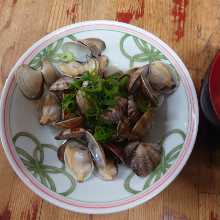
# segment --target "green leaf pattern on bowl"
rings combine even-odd
[[[62,46],[64,42],[64,38],[63,38],[62,38],[51,44],[36,55],[32,60],[29,65],[34,69],[39,69],[42,65],[43,60],[46,59],[50,62],[52,63],[63,62],[70,62],[74,59],[74,55],[69,52],[68,54],[64,51],[62,51]],[[66,37],[65,38],[72,40],[76,40],[76,38],[74,35],[70,35]],[[61,48],[61,52],[57,52],[60,50]]]
[[[126,179],[124,183],[124,188],[129,192],[133,194],[136,194],[146,189],[161,178],[171,166],[174,163],[182,149],[186,135],[185,134],[182,130],[178,129],[174,129],[169,132],[162,138],[160,142],[162,149],[163,149],[161,162],[154,171],[149,174],[145,179],[145,182],[143,187],[142,190],[137,190],[132,187],[131,184],[132,178],[136,175],[132,172],[130,173]],[[163,146],[166,140],[173,134],[179,134],[182,139],[183,139],[183,143],[178,145],[173,148],[169,152],[165,153],[164,148],[164,146]]]
[[[18,132],[13,138],[14,145],[17,152],[20,158],[24,165],[33,175],[37,179],[45,186],[51,190],[57,192],[56,184],[50,174],[61,174],[70,180],[70,184],[68,188],[65,192],[59,192],[60,195],[67,196],[71,194],[75,189],[76,183],[72,176],[66,171],[64,166],[60,167],[51,166],[44,163],[44,157],[45,149],[48,148],[56,152],[58,148],[52,145],[41,143],[34,135],[27,132]],[[150,63],[159,60],[167,62],[168,64],[172,66],[165,56],[157,49],[150,44],[138,38],[128,34],[123,34],[120,40],[120,50],[123,55],[128,59],[130,63],[130,67],[133,67],[136,62],[141,62]],[[179,144],[173,148],[168,152],[163,151],[161,163],[158,166],[152,173],[145,178],[145,182],[141,190],[137,190],[132,186],[131,182],[135,175],[132,171],[124,181],[124,189],[131,194],[135,194],[145,190],[161,178],[176,160],[184,144]],[[42,65],[43,60],[46,59],[51,63],[64,62],[70,62],[74,60],[74,54],[67,53],[67,51],[63,51],[62,48],[63,44],[66,39],[74,41],[77,38],[73,35],[69,35],[69,36],[62,38],[51,44],[36,55],[32,60],[29,65],[34,69],[39,69]],[[34,142],[36,146],[33,152],[33,155],[31,155],[22,148],[17,146],[16,145],[16,141],[22,136],[30,139]],[[140,52],[134,55],[129,54],[125,47],[125,43],[128,38],[132,38],[133,41]],[[178,129],[174,129],[171,131],[162,138],[161,142],[162,148],[166,139],[173,134],[179,134],[182,139],[185,140],[185,134],[182,130]]]
[[[129,59],[130,63],[130,67],[133,67],[135,62],[144,62],[151,63],[151,62],[160,60],[163,61],[167,61],[167,58],[157,49],[150,44],[146,42],[141,39],[138,39],[137,37],[127,34],[126,34],[121,38],[120,43],[120,49],[123,55]],[[141,52],[134,55],[130,55],[128,51],[126,50],[125,45],[126,40],[128,40],[128,38],[132,38],[137,47],[140,51]]]
[[[27,169],[32,173],[34,177],[38,179],[38,177],[40,178],[40,182],[45,186],[55,192],[57,192],[56,185],[54,181],[50,175],[48,174],[62,174],[67,178],[68,178],[70,182],[70,186],[69,187],[66,191],[59,193],[61,195],[66,196],[70,194],[74,191],[76,184],[76,183],[72,176],[67,172],[66,171],[64,166],[60,167],[51,166],[44,163],[44,153],[45,148],[49,148],[49,149],[54,151],[57,152],[57,147],[53,146],[54,145],[40,143],[40,142],[34,135],[27,132],[18,132],[13,138],[13,142],[15,146],[15,148],[21,160]],[[21,137],[25,137],[29,139],[36,145],[33,152],[33,155],[31,155],[22,148],[17,146],[16,145],[17,140]]]

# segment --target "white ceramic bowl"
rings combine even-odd
[[[27,50],[11,70],[2,93],[1,104],[1,138],[5,152],[10,163],[14,170],[20,178],[31,190],[44,199],[57,206],[73,211],[85,213],[110,213],[124,210],[138,205],[149,200],[159,193],[172,182],[182,169],[190,155],[196,138],[198,123],[198,107],[197,98],[193,83],[185,66],[176,53],[157,37],[137,27],[122,23],[110,21],[90,21],[70,25],[57,30],[44,37]],[[166,99],[166,101],[155,118],[154,126],[146,138],[150,141],[158,141],[163,139],[164,154],[161,164],[146,178],[137,177],[127,168],[120,165],[118,178],[111,182],[105,182],[93,176],[87,181],[83,183],[76,183],[66,171],[56,157],[56,151],[59,144],[54,138],[56,131],[48,127],[43,127],[39,125],[35,101],[26,100],[16,86],[14,72],[22,63],[29,64],[37,69],[42,58],[49,55],[52,60],[60,52],[63,42],[70,41],[74,38],[86,38],[88,37],[97,37],[103,39],[106,43],[107,49],[103,52],[110,58],[110,65],[115,65],[124,71],[133,66],[139,66],[154,60],[162,60],[170,65],[179,74],[181,83],[177,91]]]

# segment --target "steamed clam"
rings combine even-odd
[[[160,145],[159,144],[155,144],[139,142],[131,142],[131,143],[127,145],[125,149],[126,161],[127,165],[139,176],[145,177],[146,176],[154,169],[155,169],[161,160],[162,153],[162,149]]]
[[[146,73],[142,73],[141,75],[142,89],[143,93],[151,102],[153,106],[161,106],[164,100],[164,95],[160,94],[159,92],[154,90],[151,85],[149,81],[149,76],[148,72],[146,75]]]
[[[102,116],[103,116],[103,118],[107,121],[111,121],[109,122],[115,123],[117,124],[124,116],[125,112],[127,108],[127,99],[122,97],[119,97],[117,101],[117,103],[115,107],[114,108],[110,108],[108,111],[104,112]]]
[[[114,144],[110,143],[112,144],[104,144],[103,146],[105,150],[106,151],[107,151],[106,155],[109,154],[111,154],[113,158],[117,161],[124,163],[125,163],[124,157],[124,153],[123,149]]]
[[[56,122],[60,120],[61,114],[61,107],[60,107],[58,99],[55,94],[54,94],[50,92],[44,97],[43,101],[42,110],[42,111],[40,119],[40,124],[42,125],[51,124]]]
[[[78,106],[81,113],[84,114],[85,114],[85,113],[89,108],[89,103],[86,97],[84,92],[80,90],[79,90],[76,95],[76,102]]]
[[[18,86],[21,91],[26,98],[31,99],[36,99],[41,97],[43,93],[43,78],[41,72],[37,70],[35,70],[31,68],[27,65],[25,64],[20,65],[17,70],[15,75]]]
[[[106,46],[104,41],[98,38],[89,38],[81,40],[79,42],[86,46],[90,49],[92,56],[97,57],[101,55],[102,51],[104,51],[106,47]]]
[[[95,71],[95,72],[99,73],[103,72],[105,68],[108,63],[108,60],[106,56],[103,55],[97,58],[91,58],[91,59],[87,61],[89,62],[81,63],[75,61],[68,63],[63,63],[58,65],[58,70],[64,75],[72,77],[76,77],[81,75],[86,72],[91,72]]]
[[[86,38],[88,39],[77,40],[69,42],[64,43],[62,48],[64,51],[71,52],[74,56],[75,60],[78,62],[84,63],[88,61],[89,59],[93,57],[98,58],[96,57],[101,56],[102,51],[106,48],[105,42],[100,39],[96,38]]]
[[[104,169],[106,166],[106,157],[104,153],[104,151],[100,144],[96,141],[94,137],[90,132],[86,131],[86,140],[88,144],[88,148],[91,153],[93,158],[95,162],[96,167],[99,169]]]
[[[141,114],[138,110],[135,102],[134,99],[133,95],[130,95],[128,98],[128,118],[129,124],[133,125],[136,122],[138,122],[136,121],[140,118]]]
[[[116,163],[115,162],[115,161],[109,159],[107,160],[106,161],[106,166],[102,168],[98,168],[97,172],[99,177],[104,180],[107,181],[111,181],[117,177],[118,173],[118,168]]]
[[[70,41],[72,42],[67,42],[63,44],[62,48],[64,52],[68,52],[72,54],[77,62],[86,62],[92,57],[91,50],[86,46],[78,41]]]
[[[78,128],[83,126],[83,117],[79,116],[75,116],[77,117],[73,117],[65,120],[59,121],[54,124],[55,127],[60,128],[66,129],[70,128],[74,129],[72,128]]]
[[[64,161],[66,166],[69,171],[78,182],[84,182],[86,179],[90,177],[93,172],[94,168],[93,162],[91,156],[87,147],[78,142],[74,140],[70,140],[65,144],[64,157]]]
[[[54,92],[59,91],[63,91],[68,90],[71,84],[74,80],[73,78],[65,76],[62,77],[57,80],[50,86],[49,90]]]
[[[106,165],[106,160],[104,152],[101,146],[95,139],[93,135],[89,132],[82,128],[78,128],[80,129],[67,129],[60,132],[56,137],[56,139],[60,140],[64,140],[73,138],[75,139],[79,139],[85,142],[92,156],[94,161],[97,168],[104,168]]]
[[[107,56],[103,55],[98,57],[97,56],[97,60],[99,65],[97,71],[99,74],[103,74],[107,66],[109,61]]]
[[[141,82],[140,77],[143,70],[145,70],[145,68],[134,68],[130,70],[126,73],[129,75],[128,92],[131,94],[134,94],[138,89],[139,87],[140,89]]]
[[[117,141],[120,141],[118,142],[122,141],[127,140],[130,134],[131,130],[131,129],[129,125],[129,120],[126,118],[123,119],[118,122],[118,124],[116,130]]]
[[[151,130],[154,112],[161,106],[165,98],[176,90],[179,84],[179,79],[177,75],[170,65],[160,61],[154,62],[128,70],[125,74],[116,67],[109,67],[109,62],[108,57],[102,54],[106,47],[105,42],[97,38],[87,38],[62,43],[61,49],[63,53],[57,52],[57,62],[51,63],[45,58],[42,61],[42,67],[40,71],[32,69],[27,65],[22,65],[17,69],[16,76],[17,83],[21,91],[27,98],[32,99],[40,98],[45,87],[45,94],[42,105],[40,120],[40,125],[51,125],[59,129],[59,133],[54,139],[66,141],[57,149],[57,157],[62,161],[69,172],[78,182],[82,182],[91,176],[94,170],[101,179],[108,181],[114,180],[118,173],[118,164],[122,163],[128,166],[139,176],[146,176],[157,167],[161,160],[162,154],[162,150],[160,145],[155,143],[150,143],[143,141],[145,134]]]
[[[151,110],[149,111],[144,113],[135,124],[132,129],[131,132],[130,136],[129,137],[130,140],[137,139],[141,140],[145,135],[146,133],[150,128],[152,124],[152,114],[153,114]]]
[[[67,129],[61,130],[55,137],[55,139],[60,140],[67,140],[73,138],[78,139],[79,137],[79,139],[83,138],[84,132],[85,134],[85,129],[81,128],[75,128],[73,129],[69,128]]]
[[[52,85],[59,77],[58,73],[57,72],[53,66],[48,60],[44,59],[42,63],[41,73],[42,73],[44,80],[47,85],[48,86]]]
[[[142,91],[145,96],[150,100],[153,106],[161,106],[164,100],[164,95],[166,95],[170,94],[175,91],[179,84],[178,76],[172,70],[168,65],[160,61],[156,61],[156,62],[151,63],[142,67],[132,69],[126,73],[130,75],[130,77],[128,86],[128,90],[131,94],[135,94],[138,90],[140,88],[142,88]]]
[[[158,61],[150,64],[149,69],[149,81],[153,89],[154,89],[160,93],[165,94],[169,94],[175,91],[179,84],[178,76],[176,75],[169,65],[166,64],[160,61]]]
[[[107,159],[106,158],[104,152],[102,148],[96,141],[92,134],[87,131],[82,129],[77,129],[79,130],[71,130],[71,136],[69,136],[70,143],[76,143],[78,142],[73,142],[73,137],[75,141],[76,139],[85,141],[85,145],[79,149],[78,150],[79,146],[75,151],[72,149],[68,149],[69,144],[68,146],[67,144],[62,145],[58,151],[59,152],[58,156],[62,162],[62,156],[64,151],[64,160],[66,165],[67,163],[67,152],[69,156],[68,166],[70,169],[70,166],[73,173],[74,171],[74,176],[77,180],[78,181],[84,181],[84,179],[83,178],[79,178],[79,176],[84,176],[80,173],[84,172],[85,168],[83,164],[83,163],[78,162],[78,165],[74,159],[74,153],[76,155],[80,153],[84,153],[85,155],[81,155],[81,158],[86,156],[86,160],[88,163],[89,159],[88,156],[88,152],[90,152],[94,161],[97,172],[99,176],[100,177],[104,180],[108,181],[112,180],[117,176],[118,170],[117,166],[113,160]],[[69,141],[66,142],[69,143]],[[87,150],[86,152],[84,151]],[[73,159],[71,160],[72,157]]]

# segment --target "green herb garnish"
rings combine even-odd
[[[76,109],[76,105],[75,94],[69,93],[71,94],[65,94],[63,98],[62,103],[61,103],[63,111],[69,113],[75,113]]]
[[[95,72],[85,72],[80,78],[75,80],[70,86],[70,92],[64,96],[62,103],[62,107],[65,111],[70,112],[76,111],[76,95],[78,90],[81,90],[85,95],[90,107],[85,113],[86,123],[86,127],[90,129],[94,135],[97,141],[104,143],[110,140],[116,129],[116,125],[114,125],[103,120],[102,115],[106,110],[115,106],[117,102],[117,98],[121,96],[126,96],[127,92],[128,76],[121,77],[120,73],[116,73],[106,78],[102,78],[100,75]]]
[[[112,136],[114,133],[114,129],[113,125],[106,123],[103,123],[96,125],[95,129],[94,134],[95,139],[99,142],[104,143],[110,140],[111,140]]]

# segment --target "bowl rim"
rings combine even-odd
[[[8,78],[5,83],[2,93],[0,109],[1,140],[6,155],[13,169],[23,182],[28,188],[42,198],[51,203],[62,208],[77,212],[92,214],[98,214],[111,213],[125,210],[134,207],[151,199],[162,191],[173,181],[183,168],[189,157],[193,148],[197,134],[199,117],[198,102],[196,93],[193,82],[187,69],[176,53],[165,43],[153,34],[146,31],[138,27],[128,24],[114,21],[104,20],[97,20],[93,21],[85,21],[65,26],[54,31],[46,35],[35,43],[20,57],[10,72]],[[28,56],[34,52],[34,50],[53,38],[53,41],[57,40],[67,32],[71,30],[71,34],[77,28],[81,30],[88,30],[88,28],[95,29],[101,29],[104,27],[107,29],[116,29],[126,33],[130,33],[146,41],[150,39],[152,44],[165,54],[171,62],[173,64],[181,70],[186,84],[186,90],[190,93],[186,96],[189,101],[188,108],[188,112],[190,113],[189,128],[187,131],[188,137],[184,143],[184,147],[179,158],[177,166],[173,169],[173,164],[164,176],[169,172],[170,176],[163,182],[157,184],[158,188],[154,188],[149,192],[146,190],[121,201],[111,202],[104,204],[97,204],[91,205],[90,203],[78,202],[63,197],[52,192],[41,184],[36,182],[31,175],[26,175],[20,161],[16,161],[16,157],[14,157],[10,148],[10,142],[7,138],[5,126],[6,122],[5,117],[6,102],[8,98],[8,93],[14,79],[14,73],[17,67],[24,62],[29,63]]]

